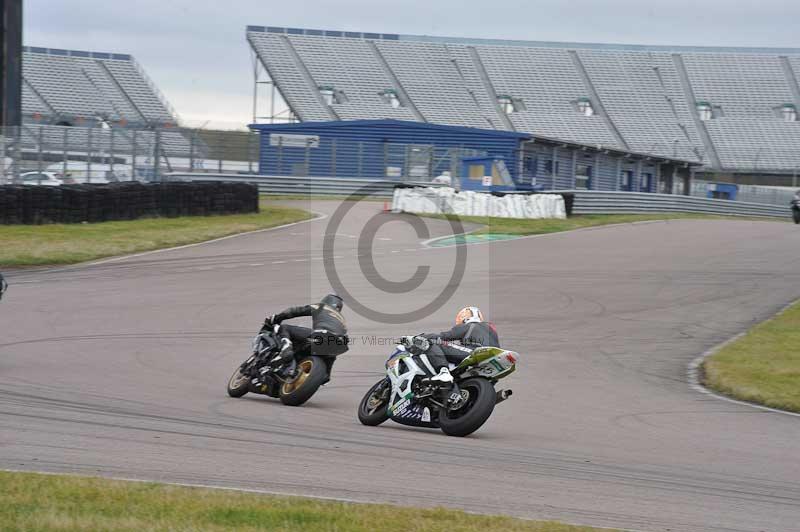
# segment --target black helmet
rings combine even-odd
[[[322,298],[320,303],[334,308],[338,311],[341,311],[343,307],[343,302],[342,298],[335,294],[329,294]]]

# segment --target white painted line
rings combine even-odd
[[[292,497],[307,498],[359,504],[391,504],[389,503],[376,503],[365,500],[348,499],[343,497],[323,496],[315,496],[305,495],[295,492],[286,492],[269,490],[265,490],[254,488],[244,488],[194,483],[173,482],[160,480],[149,480],[138,478],[117,477],[113,476],[93,475],[70,473],[12,469],[0,469],[0,471],[12,473],[31,473],[54,476],[88,478],[129,482],[148,483],[176,486],[240,492],[288,497]]]
[[[293,497],[362,505],[387,505],[399,508],[415,508],[412,506],[405,506],[389,502],[369,500],[362,500],[342,497],[311,495],[295,492],[224,486],[198,483],[173,482],[161,480],[150,480],[146,479],[97,475],[13,469],[0,469],[0,471],[12,473],[32,473],[52,476],[86,478],[127,482],[147,483],[183,487],[227,491],[284,497]],[[494,516],[503,514],[487,514],[463,509],[456,507],[449,507],[468,514],[483,516]],[[593,526],[595,528],[606,530],[622,530],[630,532],[636,532],[631,529],[624,529]],[[524,521],[533,521],[537,519],[509,516]],[[560,522],[567,525],[572,523]],[[576,524],[573,526],[582,526]]]
[[[252,267],[258,267],[266,265],[263,263],[255,263],[253,264],[248,265]]]
[[[327,214],[314,211],[308,211],[317,216],[309,219],[268,228],[245,232],[226,236],[206,241],[144,252],[105,259],[97,261],[77,264],[59,268],[44,270],[45,273],[55,273],[63,271],[69,271],[85,267],[100,265],[138,257],[201,246],[239,237],[260,233],[270,232],[301,224],[323,220],[327,218]]]
[[[271,262],[271,264],[283,264],[287,262],[288,261],[275,261]]]
[[[535,238],[552,237],[560,235],[619,227],[657,223],[668,223],[676,221],[697,221],[702,219],[689,219],[669,220],[649,220],[637,222],[626,222],[585,227],[549,233],[529,235],[521,235],[514,238],[498,240],[484,240],[466,243],[459,245],[467,245],[471,246],[489,244],[499,244]],[[447,235],[426,240],[421,243],[425,247],[431,249],[445,249],[457,246],[455,244],[444,246],[432,246],[431,244],[437,241],[461,236],[465,236],[477,231],[483,227],[468,232],[452,235]]]
[[[786,411],[731,398],[717,393],[702,385],[699,379],[700,367],[705,359],[718,352],[725,347],[746,335],[750,330],[740,333],[725,341],[709,349],[699,356],[690,362],[687,368],[687,375],[690,387],[695,391],[715,398],[720,400],[761,410],[796,417],[800,417],[799,413]],[[785,306],[771,317],[771,319],[781,314],[796,303],[798,301],[795,301]]]

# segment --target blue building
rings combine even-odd
[[[678,178],[683,181],[682,192],[688,189],[693,162],[562,141],[525,133],[385,119],[271,124],[256,124],[249,126],[260,133],[259,173],[263,175],[336,177],[426,181],[447,172],[453,179],[480,180],[493,174],[493,185],[505,188],[558,190],[575,189],[618,190],[671,193]]]

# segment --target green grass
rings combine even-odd
[[[268,198],[271,200],[294,200],[317,201],[341,201],[346,200],[357,201],[380,202],[387,202],[391,205],[391,198],[384,198],[368,195],[323,195],[301,194],[279,194],[262,195],[262,198]]]
[[[727,345],[706,360],[703,365],[704,384],[713,390],[735,398],[789,411],[800,412],[800,302],[771,319],[756,326],[741,338]]]
[[[446,219],[457,218],[464,222],[469,222],[486,226],[475,232],[475,234],[496,233],[502,234],[529,235],[552,233],[603,225],[649,221],[688,219],[701,219],[767,221],[787,221],[779,218],[752,218],[709,215],[686,213],[656,213],[652,214],[586,215],[575,215],[565,219],[527,219],[465,216],[457,217],[453,215],[422,215],[430,217]]]
[[[262,200],[260,212],[251,214],[157,218],[88,224],[0,225],[0,267],[11,267],[71,264],[91,260],[200,242],[234,234],[277,226],[310,218],[312,214],[300,209],[274,205],[270,202]]]
[[[259,530],[281,532],[376,532],[590,532],[599,529],[548,522],[536,522],[496,516],[480,516],[454,510],[406,508],[386,505],[360,504],[326,501],[297,497],[272,496],[231,491],[184,487],[146,483],[117,481],[95,478],[0,472],[0,530],[51,531],[136,531],[164,530],[177,531],[254,531]]]

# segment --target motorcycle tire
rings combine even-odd
[[[383,379],[372,386],[362,399],[358,408],[358,418],[361,423],[368,426],[378,426],[390,418],[387,411],[389,399],[388,395],[379,403],[371,403],[373,396],[385,386],[390,386],[385,379]]]
[[[249,391],[250,379],[241,373],[241,367],[236,369],[236,370],[230,378],[227,387],[227,392],[230,397],[237,398],[244,396]]]
[[[492,383],[484,378],[472,378],[459,383],[460,388],[469,392],[469,397],[466,404],[457,410],[440,409],[438,422],[441,429],[447,435],[459,437],[467,436],[481,427],[488,419],[492,413],[496,402],[496,392]]]
[[[282,384],[279,391],[279,397],[281,402],[288,406],[300,406],[311,398],[318,389],[326,380],[328,376],[326,363],[319,357],[313,356],[303,358],[297,362],[297,367],[298,375],[293,379]]]
[[[800,224],[800,209],[793,209],[793,220],[795,224]]]

